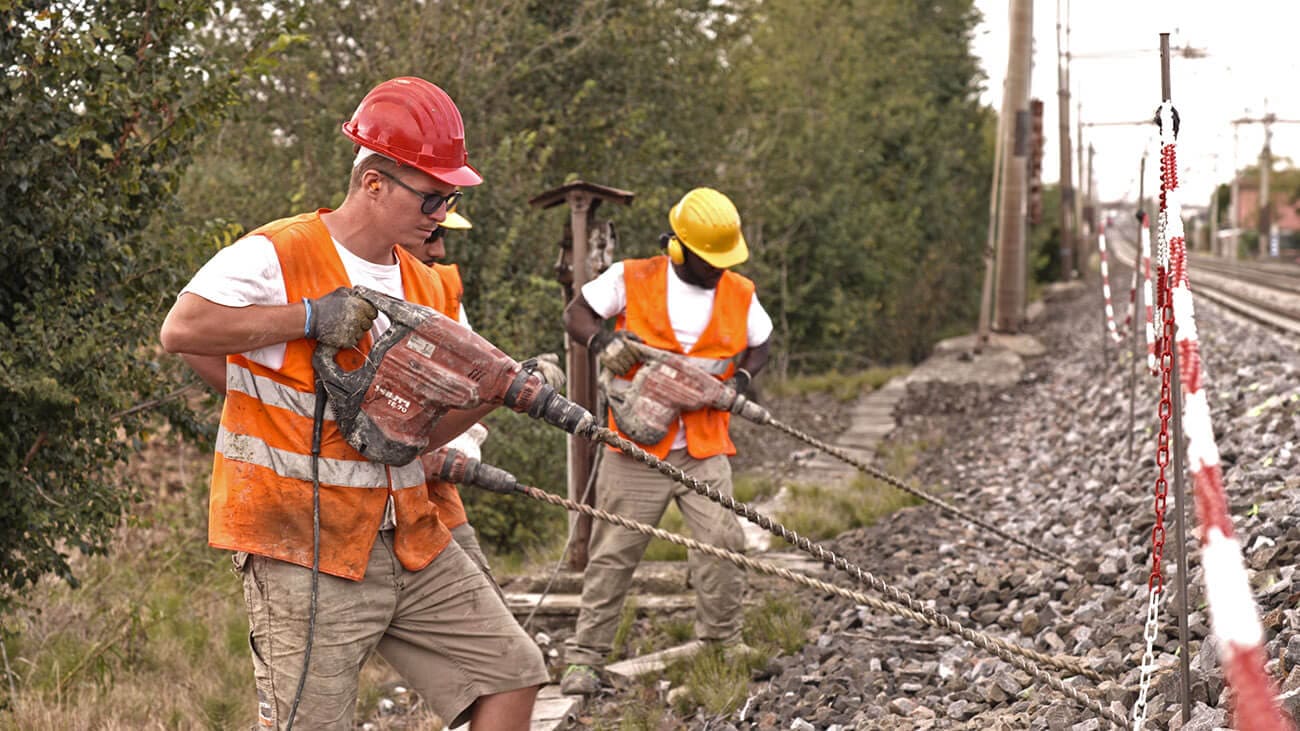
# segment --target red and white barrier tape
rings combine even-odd
[[[1244,565],[1240,543],[1235,536],[1224,489],[1219,453],[1214,437],[1199,352],[1192,297],[1187,276],[1186,248],[1177,191],[1177,166],[1172,104],[1166,102],[1160,107],[1161,135],[1161,187],[1160,255],[1168,257],[1164,264],[1170,278],[1179,362],[1179,377],[1183,392],[1183,423],[1187,438],[1187,464],[1193,480],[1197,518],[1202,532],[1202,565],[1212,623],[1228,685],[1232,690],[1234,727],[1244,731],[1295,730],[1295,724],[1278,705],[1274,683],[1264,670],[1263,631]]]
[[[1112,294],[1109,279],[1108,250],[1104,225],[1098,235],[1098,243],[1100,255],[1099,268],[1103,294],[1107,332],[1112,340],[1117,343],[1122,343],[1122,338],[1116,326],[1114,309],[1112,301]]]

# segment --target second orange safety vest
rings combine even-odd
[[[625,311],[618,317],[616,329],[632,331],[653,347],[698,358],[729,361],[748,347],[748,313],[756,287],[750,279],[731,271],[724,272],[716,287],[711,319],[695,344],[687,352],[678,341],[668,315],[667,284],[669,260],[665,255],[647,259],[624,260],[624,277],[627,300]],[[685,425],[687,450],[693,458],[702,459],[720,454],[733,455],[737,452],[729,434],[730,413],[714,409],[703,409],[681,414],[681,423]],[[662,459],[668,455],[680,425],[674,422],[664,440],[654,445],[641,445],[649,452]],[[734,374],[734,363],[728,361],[720,372],[714,374],[722,381]],[[609,424],[617,430],[612,411]],[[630,378],[635,371],[623,377]]]
[[[213,547],[247,552],[309,567],[313,558],[313,523],[311,437],[315,403],[313,357],[315,341],[302,338],[287,343],[283,367],[273,370],[237,354],[227,358],[227,394],[218,434],[211,487],[209,541]],[[362,579],[390,496],[396,512],[394,551],[404,568],[415,571],[427,566],[449,543],[451,536],[430,499],[421,462],[395,467],[368,460],[345,442],[330,408],[326,410],[319,464],[320,494],[320,569],[325,573],[353,580]],[[270,239],[280,260],[288,303],[317,298],[351,282],[319,211],[270,223],[254,232]],[[399,247],[395,247],[406,300],[439,309],[445,306],[441,284],[430,269]],[[338,360],[345,369],[358,366],[372,346],[368,335],[355,350],[341,353]]]
[[[441,522],[449,529],[454,529],[469,522],[458,488],[454,484],[438,480],[428,480],[429,496],[437,508]],[[456,264],[432,264],[431,269],[438,277],[442,285],[444,294],[444,305],[440,312],[453,320],[459,321],[460,309],[463,298],[463,284]]]

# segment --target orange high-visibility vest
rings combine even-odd
[[[440,520],[449,530],[468,523],[468,518],[457,487],[452,483],[431,479],[428,482],[429,496],[437,509]],[[460,309],[463,296],[463,285],[457,265],[432,264],[431,268],[441,282],[444,294],[444,304],[440,312],[455,321],[459,321]]]
[[[217,439],[211,488],[209,542],[212,547],[250,552],[310,568],[313,557],[313,524],[311,439],[315,403],[313,357],[316,341],[300,338],[286,343],[285,361],[281,369],[270,369],[237,354],[227,357],[227,394]],[[391,494],[396,514],[394,552],[403,566],[412,571],[425,567],[448,545],[450,535],[429,498],[420,461],[394,468],[365,458],[347,443],[335,423],[332,401],[326,410],[319,464],[320,496],[320,571],[352,580],[362,579]],[[253,232],[271,239],[280,262],[289,303],[317,297],[351,284],[319,211],[273,222]],[[436,308],[445,305],[440,283],[427,267],[399,247],[395,247],[406,300]],[[345,369],[359,366],[372,345],[367,335],[354,351],[341,352],[338,361]]]
[[[667,302],[667,280],[670,263],[666,255],[652,258],[625,260],[624,277],[628,305],[617,321],[617,329],[626,329],[638,335],[650,346],[696,358],[726,361],[714,375],[723,381],[734,373],[735,365],[729,361],[748,347],[748,313],[755,289],[753,282],[742,275],[729,271],[724,272],[715,289],[714,303],[710,321],[690,351],[684,350],[678,341],[669,318]],[[687,450],[693,458],[702,459],[720,454],[733,455],[737,452],[729,434],[730,413],[707,408],[682,414],[681,423],[685,425]],[[662,459],[669,453],[680,425],[674,423],[663,440],[655,445],[641,445],[649,452]],[[617,430],[612,411],[609,424]],[[624,377],[630,379],[635,369]]]
[[[459,321],[460,310],[463,299],[463,283],[456,264],[434,264],[429,266],[442,282],[445,305],[440,311],[453,320]]]

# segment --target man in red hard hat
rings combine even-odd
[[[210,382],[223,375],[226,397],[216,447],[210,497],[209,544],[232,552],[243,577],[259,706],[258,723],[263,728],[352,729],[360,669],[373,651],[382,655],[450,726],[469,720],[476,729],[527,729],[537,686],[549,679],[540,651],[519,626],[486,576],[453,540],[430,499],[421,462],[394,467],[370,461],[349,446],[327,408],[317,460],[311,456],[315,398],[312,358],[317,342],[341,349],[339,360],[364,358],[388,321],[348,289],[359,284],[436,309],[445,308],[447,295],[437,276],[403,248],[420,244],[442,223],[464,187],[480,184],[481,176],[468,162],[461,116],[447,93],[423,79],[405,77],[383,82],[366,95],[342,130],[357,150],[345,200],[336,211],[324,209],[269,223],[213,256],[182,291],[160,330],[162,346],[183,356]],[[431,443],[442,444],[478,421],[490,408],[450,413],[440,422]],[[313,473],[319,474],[319,511],[313,507]],[[314,518],[319,517],[319,547],[314,546]],[[310,568],[319,561],[318,582]]]

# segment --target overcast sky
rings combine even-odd
[[[1280,119],[1300,120],[1300,57],[1295,50],[1300,41],[1300,5],[1286,0],[1185,0],[1176,3],[1165,0],[1060,0],[1061,13],[1070,8],[1071,135],[1075,134],[1080,103],[1083,123],[1139,120],[1152,117],[1160,101],[1159,33],[1171,32],[1171,46],[1201,48],[1207,56],[1194,60],[1173,56],[1171,73],[1172,99],[1182,119],[1178,150],[1185,204],[1207,204],[1214,184],[1232,179],[1234,149],[1232,120],[1272,112]],[[1100,199],[1136,199],[1139,162],[1144,149],[1156,150],[1155,126],[1084,128],[1084,144],[1095,145],[1094,180]],[[1030,95],[1044,101],[1046,144],[1042,178],[1050,184],[1059,181],[1056,0],[1037,0],[1034,4],[1034,62]],[[973,47],[988,78],[982,100],[999,110],[1007,67],[1009,0],[975,0],[985,19],[976,29]],[[1239,125],[1235,167],[1254,165],[1264,141],[1263,125]],[[1273,155],[1300,160],[1300,124],[1273,125]],[[1159,186],[1151,156],[1147,168],[1146,193]],[[1288,165],[1280,160],[1274,169]]]

